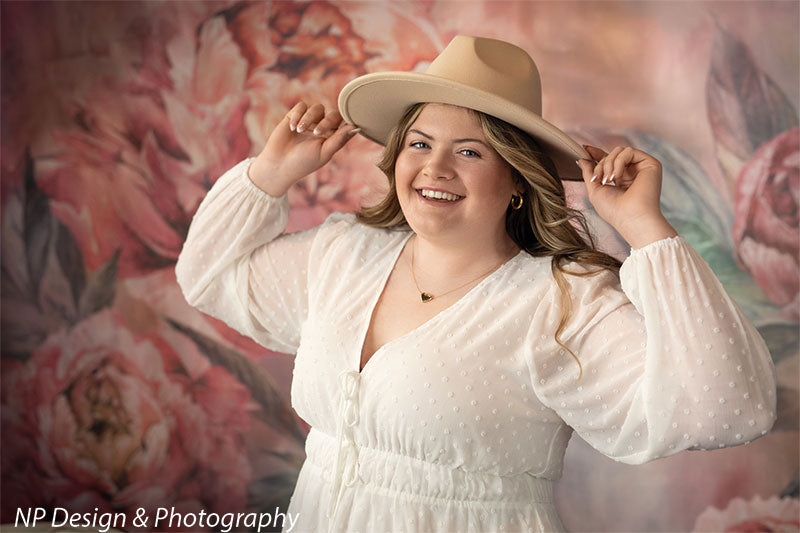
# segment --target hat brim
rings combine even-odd
[[[375,142],[384,145],[391,130],[409,106],[420,102],[449,104],[481,111],[514,125],[533,136],[550,155],[562,180],[582,181],[580,170],[575,161],[582,158],[592,159],[585,149],[561,130],[530,110],[489,93],[457,82],[423,73],[407,72],[381,72],[362,76],[348,83],[341,91],[338,102],[340,113],[346,121],[359,127],[362,135]]]

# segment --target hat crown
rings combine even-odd
[[[466,85],[499,97],[526,108],[541,115],[541,83],[538,70],[532,58],[522,49],[510,43],[488,38],[457,35],[430,65],[425,73]]]

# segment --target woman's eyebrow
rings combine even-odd
[[[487,147],[489,146],[483,141],[479,139],[473,138],[462,138],[460,139],[454,139],[453,141],[454,145],[455,143],[472,142],[478,143]]]
[[[483,141],[479,139],[473,138],[461,138],[459,139],[455,139],[451,142],[454,144],[466,142],[473,142],[481,144],[487,147],[489,146]],[[417,134],[422,136],[428,139],[433,140],[432,136],[420,130],[416,129],[411,129],[407,132]]]
[[[416,129],[411,129],[407,131],[410,133],[415,133],[420,135],[428,139],[433,140],[432,136],[425,133],[420,130]]]

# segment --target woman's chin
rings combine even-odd
[[[457,225],[453,223],[448,223],[443,220],[432,220],[429,218],[411,216],[406,218],[411,229],[417,234],[427,239],[441,238],[452,234]]]

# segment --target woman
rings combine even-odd
[[[369,74],[350,83],[340,94],[339,112],[298,103],[273,131],[259,157],[245,160],[219,179],[198,210],[176,271],[188,301],[273,349],[296,354],[292,392],[292,406],[312,427],[306,443],[307,455],[288,512],[299,515],[296,530],[431,531],[550,531],[563,529],[552,500],[552,481],[559,478],[565,449],[573,429],[603,454],[624,462],[639,463],[691,448],[715,448],[743,443],[766,433],[775,418],[774,370],[765,345],[702,260],[675,232],[659,211],[661,169],[657,160],[631,147],[586,151],[540,117],[539,72],[525,51],[503,41],[457,36],[424,73]],[[292,184],[324,165],[357,131],[387,146],[380,166],[390,180],[385,201],[356,215],[333,214],[320,228],[281,237],[289,213],[285,193]],[[581,217],[567,208],[559,177],[583,179],[596,211],[635,248],[623,265],[597,250],[580,229]]]

